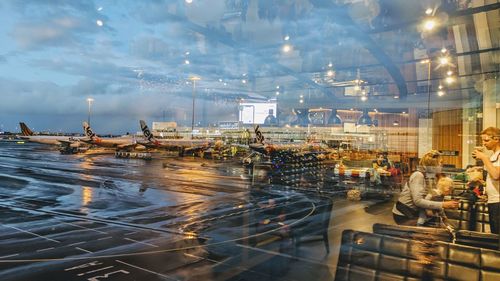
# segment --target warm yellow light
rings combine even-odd
[[[430,60],[429,59],[425,59],[425,60],[420,61],[420,63],[425,64],[430,63]]]
[[[439,58],[439,64],[441,65],[445,65],[449,63],[449,59],[446,57],[443,57]]]
[[[431,19],[429,19],[424,22],[424,26],[425,30],[428,30],[429,31],[433,29],[436,25],[436,24],[435,20]]]
[[[446,53],[447,51],[447,50],[444,46],[441,50],[442,53]]]
[[[426,15],[431,15],[433,11],[433,9],[431,8],[427,8],[425,12]]]
[[[292,48],[291,45],[287,44],[285,44],[282,49],[284,53],[285,52],[286,53],[291,51]]]
[[[450,70],[448,72],[447,70],[447,75],[450,76],[454,73]]]
[[[445,81],[447,84],[451,84],[456,80],[452,77],[447,77],[445,80]]]
[[[440,85],[439,84],[438,89],[442,90],[440,89],[443,89],[443,87],[444,86]]]
[[[334,75],[334,72],[332,70],[328,70],[330,71],[327,71],[327,75],[330,77]]]
[[[445,95],[445,92],[440,90],[440,91],[437,92],[438,96],[442,96]]]

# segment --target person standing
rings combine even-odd
[[[488,199],[487,200],[491,233],[500,234],[500,199],[499,192],[500,170],[500,128],[490,127],[481,132],[482,145],[488,150],[494,151],[490,158],[482,149],[477,148],[472,152],[472,156],[477,159],[482,161],[484,164],[484,168],[487,172],[485,188],[485,193]]]
[[[430,184],[425,182],[433,182],[437,176],[441,174],[441,155],[439,151],[435,150],[431,150],[424,155],[420,161],[417,171],[413,172],[405,186],[401,192],[397,201],[392,210],[394,221],[399,225],[403,225],[416,226],[419,213],[422,210],[428,209],[441,211],[443,209],[457,209],[459,204],[458,201],[451,201],[437,202],[426,199],[426,197],[430,190]]]

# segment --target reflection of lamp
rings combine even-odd
[[[88,106],[88,122],[87,122],[89,125],[90,127],[90,123],[91,109],[91,105],[94,100],[93,98],[87,98]]]
[[[328,121],[328,124],[335,125],[342,125],[342,120],[338,114],[337,113],[337,109],[332,109],[332,111]]]
[[[191,139],[193,139],[193,135],[195,118],[195,106],[196,88],[196,81],[201,79],[201,78],[194,76],[189,78],[192,82],[193,83],[192,94],[192,117],[191,135]]]
[[[357,124],[358,125],[365,125],[370,126],[374,123],[368,114],[368,109],[363,109],[363,112],[360,118],[358,119]]]
[[[399,121],[396,120],[393,122],[393,126],[399,126],[400,125]]]

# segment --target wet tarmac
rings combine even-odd
[[[0,280],[317,280],[332,280],[335,265],[325,251],[324,238],[306,246],[299,246],[297,240],[323,230],[328,230],[331,211],[330,197],[294,188],[278,187],[251,187],[248,172],[237,160],[218,161],[189,157],[180,158],[162,157],[148,161],[139,159],[118,159],[112,155],[64,155],[45,146],[33,144],[0,143]],[[331,249],[339,246],[330,244]]]

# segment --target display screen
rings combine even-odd
[[[276,117],[276,113],[277,105],[276,103],[240,103],[239,108],[239,121],[245,124],[263,124],[266,118],[270,114],[270,110],[272,110],[272,115]]]

